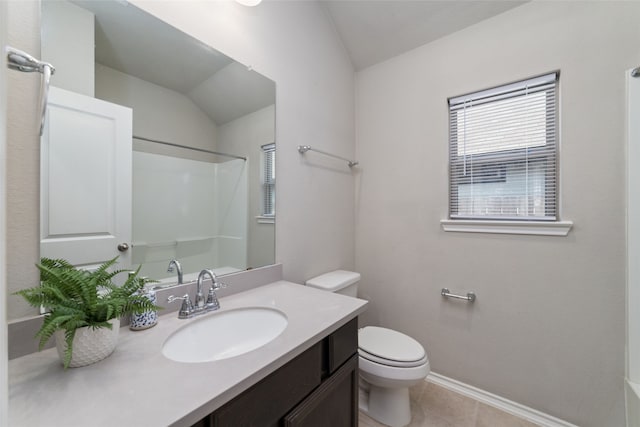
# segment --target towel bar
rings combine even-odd
[[[441,293],[443,297],[459,299],[464,300],[470,302],[474,302],[476,298],[476,296],[474,292],[469,292],[464,296],[451,293],[450,292],[448,288],[442,288]]]

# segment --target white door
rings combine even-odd
[[[51,87],[44,130],[41,143],[41,257],[63,258],[75,265],[90,267],[120,255],[119,268],[131,265],[131,250],[126,249],[131,243],[132,133],[132,109],[58,88]]]

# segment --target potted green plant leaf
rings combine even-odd
[[[51,337],[55,334],[58,353],[65,368],[84,366],[102,360],[112,353],[116,345],[121,316],[132,314],[138,314],[159,308],[143,295],[142,291],[147,280],[138,276],[140,268],[134,272],[126,270],[108,271],[117,262],[117,257],[104,263],[92,271],[76,268],[65,260],[44,258],[37,266],[40,271],[41,285],[16,292],[34,307],[44,306],[49,310],[44,316],[43,325],[35,336],[40,339],[39,346],[41,350]],[[127,280],[120,286],[114,285],[113,278],[120,273],[129,273]]]

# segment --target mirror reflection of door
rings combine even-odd
[[[272,264],[275,258],[275,215],[265,219],[263,201],[262,147],[275,142],[275,84],[267,78],[133,6],[116,1],[74,1],[44,0],[42,4],[42,58],[55,64],[57,71],[52,86],[132,109],[132,123],[130,139],[132,203],[129,216],[131,224],[130,249],[121,260],[121,268],[143,266],[142,274],[169,284],[176,283],[175,273],[167,273],[169,260],[180,260],[186,280],[192,280],[202,268],[211,268],[221,274]],[[75,250],[73,244],[52,246],[42,240],[41,255],[71,256]],[[112,221],[104,216],[76,211],[95,227],[99,222]],[[94,158],[91,164],[79,159],[77,169],[100,168],[99,160]],[[83,182],[97,190],[99,184],[76,176],[69,181]],[[43,189],[51,184],[43,173]],[[75,122],[65,131],[74,134]],[[56,189],[53,198],[64,200]],[[74,149],[80,157],[83,146]],[[95,201],[102,200],[92,192]]]
[[[51,87],[45,128],[41,141],[41,257],[64,258],[73,264],[90,268],[119,255],[123,264],[127,265],[131,263],[130,251],[125,249],[131,240],[131,165],[132,159],[131,140],[132,112],[129,108],[77,93]]]

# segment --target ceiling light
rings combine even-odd
[[[238,3],[245,6],[249,6],[251,7],[256,6],[261,3],[262,0],[234,0]]]

